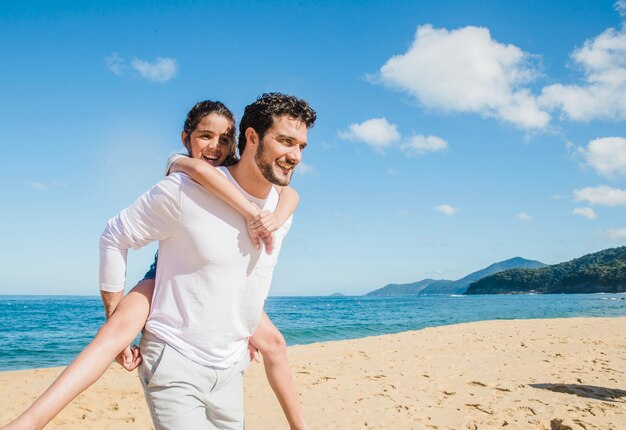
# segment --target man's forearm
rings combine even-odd
[[[101,291],[101,296],[105,311],[106,318],[109,319],[114,312],[123,297],[123,291],[113,292]]]

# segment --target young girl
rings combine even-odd
[[[143,326],[148,316],[155,283],[153,274],[149,274],[123,298],[121,294],[102,292],[108,321],[99,329],[94,339],[59,376],[45,392],[16,420],[0,429],[6,430],[27,429],[41,429],[78,395],[96,381],[106,370],[114,359],[129,371],[140,365],[141,359],[138,348],[129,346]],[[271,234],[289,218],[298,204],[298,197],[295,191],[287,187],[280,189],[280,202],[274,213],[262,212],[242,195],[233,184],[217,171],[216,166],[236,164],[235,122],[233,114],[221,102],[205,101],[196,104],[189,112],[181,135],[182,141],[189,153],[189,157],[179,156],[174,158],[168,167],[168,173],[182,171],[237,210],[248,222],[248,230],[253,242],[259,247],[263,244],[267,253],[272,251],[273,243]],[[250,353],[258,362],[257,349],[263,356],[263,362],[268,380],[278,399],[292,429],[306,429],[300,403],[288,365],[284,338],[263,311],[258,327],[250,339]],[[226,121],[227,127],[217,134],[204,125],[212,118]]]

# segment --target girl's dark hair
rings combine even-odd
[[[184,125],[183,130],[187,136],[185,146],[190,150],[189,142],[191,134],[195,130],[202,119],[209,114],[214,113],[221,115],[228,119],[232,124],[228,131],[231,142],[228,155],[222,165],[227,166],[234,164],[238,161],[236,152],[237,148],[236,143],[236,122],[233,113],[222,103],[218,101],[207,100],[196,103],[188,113]]]
[[[255,130],[261,141],[267,131],[273,124],[274,120],[283,115],[285,115],[303,122],[308,129],[314,125],[316,118],[316,113],[305,100],[292,96],[279,93],[265,93],[258,97],[256,101],[246,107],[240,124],[239,145],[238,143],[239,155],[243,154],[246,144],[245,130],[250,127]]]

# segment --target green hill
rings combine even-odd
[[[485,277],[471,284],[467,290],[466,294],[494,294],[539,293],[543,294],[556,293],[597,293],[601,292],[610,293],[626,292],[626,245],[625,247],[613,248],[584,256],[570,261],[533,270],[525,269],[513,269]]]
[[[536,268],[545,267],[546,265],[538,261],[525,259],[520,257],[516,257],[510,259],[495,263],[485,268],[470,274],[456,281],[441,281],[429,285],[419,293],[420,295],[463,294],[471,283],[490,275],[515,268]]]
[[[417,282],[406,284],[389,284],[382,288],[378,289],[366,294],[370,296],[414,295],[440,295],[463,294],[471,283],[486,276],[513,268],[531,268],[546,267],[544,263],[519,257],[515,257],[507,260],[495,263],[485,268],[470,274],[461,279],[455,281],[426,279]]]
[[[370,296],[377,296],[400,295],[413,295],[417,294],[429,285],[435,282],[439,282],[441,281],[430,279],[426,279],[414,283],[404,284],[389,284],[379,289],[370,292],[365,295]]]

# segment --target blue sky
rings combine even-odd
[[[626,243],[626,1],[536,1],[340,2],[132,2],[3,2],[0,6],[0,140],[3,150],[0,294],[98,294],[98,239],[106,221],[160,179],[167,154],[181,150],[179,135],[187,110],[198,100],[221,99],[238,115],[259,93],[277,90],[306,98],[318,112],[318,122],[309,134],[309,145],[293,183],[302,200],[275,272],[272,295],[362,294],[390,283],[413,282],[427,277],[457,279],[494,262],[519,256],[551,264]],[[129,254],[128,284],[134,283],[149,266],[155,246]]]

